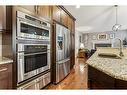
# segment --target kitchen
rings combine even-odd
[[[1,47],[2,51],[1,56],[3,56],[3,59],[1,59],[1,71],[0,69],[1,75],[0,84],[1,84],[0,88],[3,89],[41,89],[51,83],[56,84],[64,79],[70,72],[74,65],[75,56],[74,47],[74,36],[75,18],[62,6],[1,6],[0,9],[1,14],[2,14],[0,19],[1,21]]]
[[[29,6],[31,5],[10,6],[6,6],[2,5],[4,6],[0,6],[0,11],[2,15],[0,15],[0,26],[1,32],[0,36],[1,40],[1,52],[0,56],[2,56],[1,60],[0,73],[0,89],[8,89],[27,90],[50,89],[118,89],[127,89],[126,74],[126,48],[127,44],[126,40],[127,36],[126,26],[126,22],[124,18],[126,17],[125,13],[127,9],[127,6],[77,6],[71,6],[41,5],[37,5]],[[119,23],[122,28],[118,26],[114,28],[113,25],[119,25]]]

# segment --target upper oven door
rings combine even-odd
[[[39,39],[44,40],[42,39],[49,40],[50,38],[50,28],[48,27],[44,27],[43,25],[39,24],[35,21],[31,21],[26,19],[21,18],[17,18],[17,37],[20,38],[26,38],[30,39],[28,38],[32,39],[30,38],[35,39]]]

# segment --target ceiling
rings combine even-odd
[[[80,6],[80,8],[76,8],[76,6],[66,6],[68,5],[64,6],[76,19],[76,31],[84,33],[95,32],[99,32],[112,31],[112,26],[115,24],[116,20],[116,11],[114,7],[115,6]],[[122,25],[121,30],[123,30],[127,29],[127,6],[118,6],[118,23]]]

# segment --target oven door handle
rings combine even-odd
[[[38,52],[40,53],[36,53],[24,54],[24,56],[28,56],[33,55],[42,54],[49,53],[47,52]]]

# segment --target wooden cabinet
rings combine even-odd
[[[21,7],[33,13],[36,13],[36,6],[29,5],[26,5],[22,6],[18,6]]]
[[[68,29],[72,31],[72,20],[70,16],[68,16]]]
[[[76,21],[72,20],[72,33],[75,34],[75,22]]]
[[[88,65],[88,88],[91,89],[127,89],[127,81],[118,79],[108,75],[105,73],[101,71],[96,69],[96,68],[93,67]]]
[[[42,5],[38,6],[32,6],[28,5],[30,6],[19,6],[31,12],[36,14],[41,17],[46,19],[47,20],[51,20],[51,6],[46,5],[40,6]]]
[[[72,69],[75,64],[75,35],[71,33],[71,61],[70,68]]]
[[[23,90],[36,90],[34,89],[38,90],[43,88],[51,82],[50,73],[49,71],[48,73],[47,73],[43,75],[38,78],[37,78],[34,80],[19,87],[16,89]]]
[[[60,23],[65,26],[69,29],[71,33],[71,38],[70,36],[71,40],[71,58],[70,62],[71,60],[70,68],[72,69],[75,63],[75,20],[68,11],[64,8],[60,6],[53,6],[53,11],[52,9],[53,12],[52,17],[53,15],[53,20],[54,20]]]
[[[42,17],[46,19],[51,20],[51,6],[45,6],[47,5],[43,6],[45,5],[41,6],[37,6],[37,14]]]
[[[91,89],[114,89],[115,87],[115,79],[113,77],[109,76],[106,74],[96,69],[91,66],[88,65],[88,88]]]
[[[66,12],[62,10],[61,10],[60,14],[61,13],[60,17],[61,15],[61,22],[64,26],[68,27],[68,16]]]
[[[60,17],[61,11],[59,7],[55,6],[53,6],[53,13],[52,11],[53,20],[60,22]]]
[[[75,64],[75,19],[74,21],[71,17],[69,21],[68,19],[68,25],[69,23],[68,27],[71,31],[71,68],[70,66],[71,70]]]
[[[12,87],[12,64],[10,63],[8,64],[0,65],[0,89],[11,89]]]

